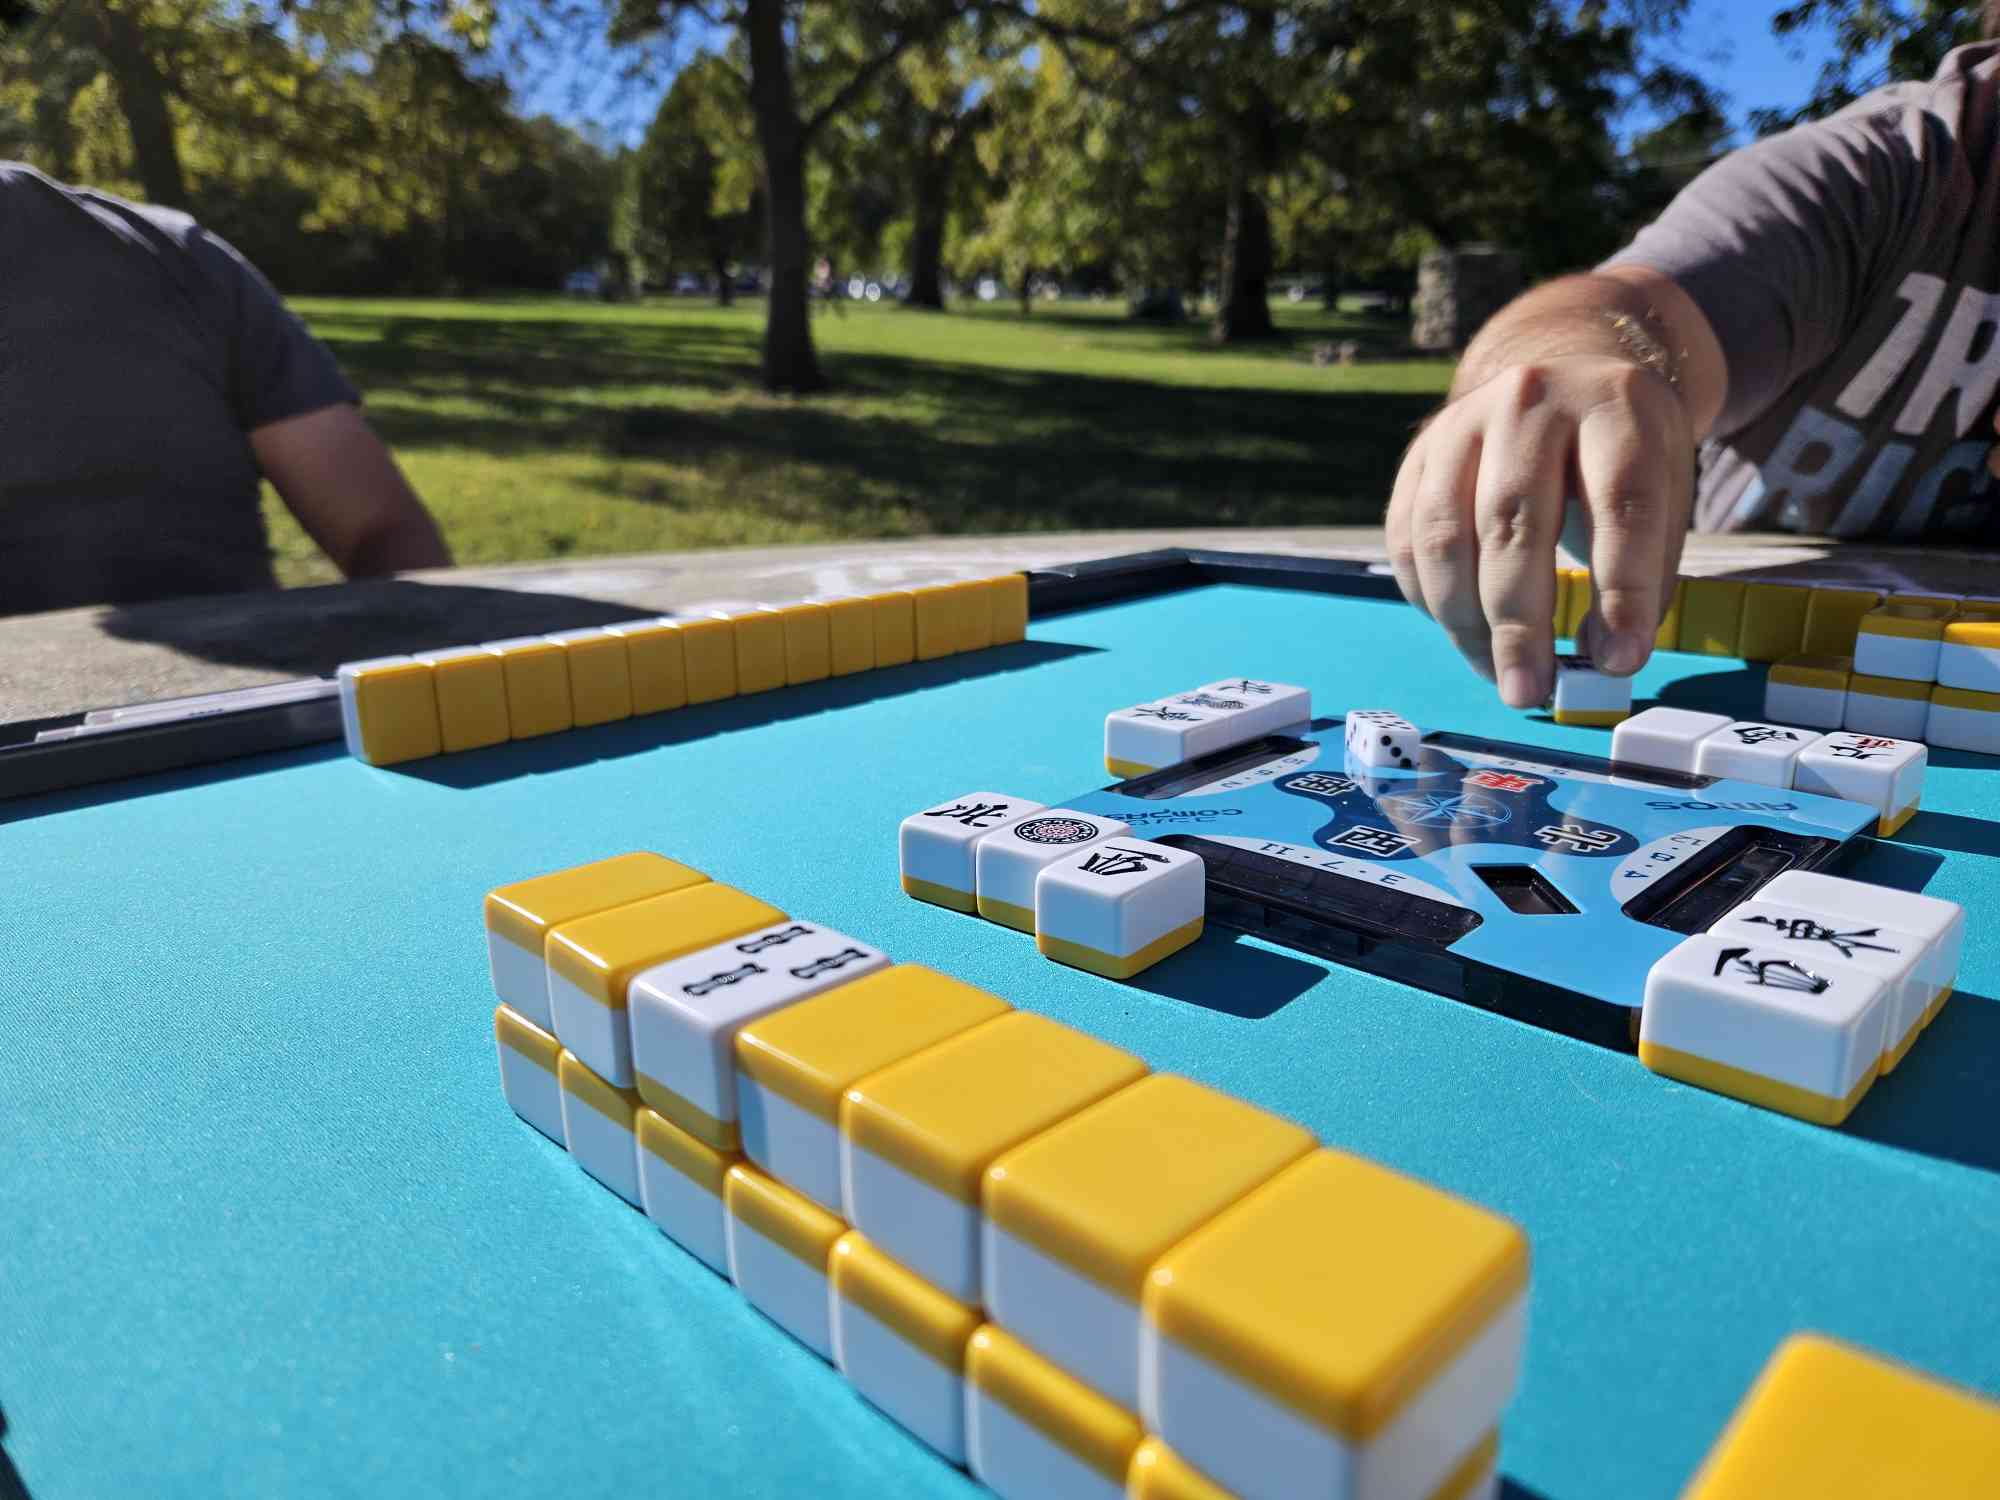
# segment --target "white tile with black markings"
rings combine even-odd
[[[1045,867],[1106,839],[1131,837],[1132,828],[1121,820],[1064,808],[1049,808],[1013,824],[977,845],[977,907],[979,915],[1032,935],[1035,930],[1036,880]]]
[[[1041,810],[1043,804],[1008,793],[982,791],[966,793],[904,818],[899,829],[899,860],[902,889],[912,897],[968,914],[976,913],[976,845],[984,838],[1011,822]]]
[[[1038,948],[1046,957],[1114,979],[1127,979],[1196,941],[1202,933],[1205,911],[1205,863],[1198,854],[1170,846],[1124,836],[1093,845],[1043,867],[1037,877],[1035,891],[1035,930]]]
[[[1766,722],[1740,721],[1727,724],[1704,737],[1695,748],[1695,769],[1697,773],[1784,789],[1792,789],[1800,753],[1821,736],[1815,731]]]

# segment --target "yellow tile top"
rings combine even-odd
[[[1867,590],[1819,588],[1812,588],[1804,636],[1800,648],[1805,654],[1852,654],[1862,618],[1881,602],[1881,594]]]
[[[1742,581],[1690,577],[1682,590],[1679,647],[1682,652],[1735,656],[1740,637],[1741,622],[1746,585]]]
[[[740,1155],[716,1150],[683,1130],[650,1107],[642,1107],[637,1114],[638,1146],[674,1168],[691,1181],[719,1198],[723,1194],[726,1175],[730,1167],[741,1160]]]
[[[736,1035],[736,1063],[742,1074],[830,1123],[838,1121],[842,1095],[861,1079],[975,1025],[1006,1013],[1012,1008],[996,996],[917,964],[892,966],[756,1020]]]
[[[1673,588],[1666,598],[1661,621],[1655,636],[1654,645],[1655,650],[1679,650],[1682,610],[1688,580],[1683,576],[1675,579]]]
[[[2000,712],[2000,694],[1968,689],[1952,688],[1937,684],[1931,692],[1931,700],[1934,706],[1988,712]]]
[[[1024,640],[1029,616],[1029,593],[1027,576],[1023,573],[1013,573],[1000,576],[990,581],[993,617],[993,644],[1009,644]]]
[[[785,606],[778,610],[784,628],[786,683],[796,685],[826,679],[831,670],[830,615],[827,606],[812,601]]]
[[[501,658],[506,689],[511,739],[524,739],[567,730],[573,727],[573,709],[570,695],[567,656],[562,647],[541,637],[529,637],[488,643],[485,648]]]
[[[1860,622],[1859,633],[1924,640],[1940,640],[1953,613],[1952,607],[1904,600],[1891,600],[1868,612]]]
[[[2000,1404],[1821,1335],[1805,1334],[1789,1338],[1773,1356],[1688,1487],[1681,1500],[1971,1500],[2000,1495]]]
[[[1594,597],[1591,576],[1585,568],[1566,568],[1561,571],[1566,583],[1562,597],[1564,613],[1558,634],[1566,639],[1574,639],[1591,608]]]
[[[1165,1255],[1146,1281],[1145,1316],[1162,1333],[1320,1425],[1356,1442],[1377,1434],[1529,1284],[1529,1245],[1520,1228],[1502,1217],[1360,1158],[1322,1149],[1293,1166]]]
[[[1183,1460],[1156,1437],[1148,1437],[1133,1454],[1125,1489],[1126,1500],[1236,1500],[1233,1496]]]
[[[1138,1419],[1037,1354],[990,1322],[974,1332],[967,1351],[967,1377],[979,1390],[1115,1484],[1122,1485],[1143,1434]]]
[[[977,1205],[982,1175],[995,1156],[1145,1075],[1147,1066],[1138,1057],[1043,1016],[1014,1011],[983,1023],[864,1078],[847,1091],[840,1110],[841,1130],[853,1143],[965,1203]]]
[[[849,1232],[834,1245],[829,1266],[835,1294],[855,1304],[955,1375],[963,1372],[967,1343],[982,1321],[977,1310],[957,1301],[888,1257],[857,1232]]]
[[[1941,637],[1946,644],[1970,646],[1988,649],[2000,648],[2000,612],[1967,608],[1946,625]]]
[[[709,878],[699,870],[659,855],[634,852],[561,870],[486,892],[486,928],[539,957],[549,929],[630,902],[699,884]]]
[[[935,584],[909,591],[914,605],[915,657],[920,661],[940,658],[959,651],[969,631],[965,618],[966,602],[955,584]]]
[[[687,703],[695,705],[736,696],[738,688],[734,623],[726,618],[709,617],[679,622],[683,645]]]
[[[736,666],[736,691],[741,695],[773,690],[784,686],[786,681],[786,650],[784,621],[777,612],[765,607],[733,614],[728,617],[735,630]]]
[[[524,1056],[550,1073],[557,1073],[560,1046],[554,1037],[503,1004],[496,1007],[494,1019],[497,1042]]]
[[[627,1131],[635,1130],[642,1104],[635,1090],[618,1088],[597,1074],[567,1049],[562,1049],[558,1062],[558,1077],[561,1088]]]
[[[386,661],[353,673],[353,693],[363,758],[373,765],[384,766],[438,755],[443,748],[433,669],[421,660]]]
[[[1861,695],[1915,701],[1928,701],[1934,684],[1930,682],[1855,673],[1850,677],[1849,692]]]
[[[587,727],[631,717],[633,709],[629,654],[624,640],[599,628],[558,633],[550,637],[566,653],[574,726]]]
[[[642,715],[683,708],[687,700],[685,653],[679,626],[663,618],[619,623],[605,627],[607,632],[623,640],[627,648],[632,713]]]
[[[837,1217],[751,1165],[738,1162],[726,1174],[724,1195],[727,1213],[803,1262],[825,1274],[833,1246],[847,1231],[847,1225]]]
[[[1315,1139],[1305,1129],[1177,1075],[1154,1075],[1118,1092],[999,1158],[987,1172],[982,1203],[989,1220],[1130,1301],[1138,1302],[1147,1273],[1158,1258],[1187,1235],[1313,1147]]]
[[[1768,674],[1769,680],[1783,684],[1845,692],[1851,677],[1853,661],[1851,656],[1818,656],[1796,655],[1772,664]]]
[[[587,996],[610,1009],[624,1010],[629,979],[641,969],[786,919],[785,913],[734,887],[707,881],[566,922],[549,932],[545,950],[551,977],[566,980]]]
[[[829,630],[829,674],[835,676],[845,676],[876,667],[875,616],[876,605],[873,601],[858,596],[825,600]]]
[[[959,651],[984,650],[993,643],[993,600],[990,580],[975,580],[949,586],[955,595],[959,630]]]
[[[886,667],[907,664],[915,659],[914,599],[909,591],[892,591],[869,597],[874,608],[876,665]]]
[[[1753,582],[1746,584],[1742,606],[1736,655],[1747,661],[1771,662],[1796,654],[1801,651],[1811,591],[1805,587],[1772,583]]]
[[[493,890],[484,899],[484,921],[489,930],[540,957],[543,953],[546,934],[550,928],[621,905],[695,885],[709,879],[705,873],[650,852],[634,852],[510,884]]]
[[[442,750],[449,754],[505,742],[510,736],[503,666],[498,658],[481,648],[468,647],[418,655],[417,660],[432,667]]]

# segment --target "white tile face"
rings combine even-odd
[[[1990,754],[2000,754],[2000,713],[1952,706],[1933,701],[1926,727],[1926,740],[1932,746]]]
[[[865,1309],[836,1293],[831,1303],[833,1361],[858,1392],[950,1462],[962,1465],[965,1461],[965,1400],[963,1379],[908,1342]]]
[[[1610,676],[1595,669],[1587,657],[1559,654],[1556,658],[1556,671],[1551,705],[1556,712],[1604,712],[1629,710],[1631,702],[1631,679]]]
[[[1200,856],[1184,850],[1124,836],[1090,846],[1045,866],[1037,876],[1034,901],[1037,934],[1064,940],[1116,957],[1125,957],[1202,917],[1205,910],[1205,865]]]
[[[1410,769],[1414,766],[1422,734],[1411,722],[1390,710],[1349,710],[1345,717],[1344,744],[1348,758],[1366,766]]]
[[[1916,936],[1926,944],[1920,972],[1933,997],[1955,985],[1965,925],[1964,909],[1952,901],[1813,872],[1787,872],[1775,877],[1758,894],[1758,899],[1811,911],[1825,910],[1853,924],[1878,923],[1891,930]]]
[[[1861,674],[1896,678],[1927,683],[1936,682],[1941,648],[1941,640],[1878,634],[1863,630],[1858,634],[1854,654],[1854,671]]]
[[[1155,768],[1173,765],[1258,736],[1246,707],[1226,708],[1211,705],[1239,700],[1212,699],[1210,704],[1163,700],[1118,710],[1106,716],[1104,750],[1106,761],[1119,761]]]
[[[1835,1100],[1849,1095],[1880,1059],[1887,1023],[1888,987],[1875,975],[1805,960],[1781,942],[1753,944],[1714,934],[1691,936],[1654,964],[1646,980],[1640,1042],[1666,1047]]]
[[[899,850],[901,874],[972,895],[975,888],[975,846],[983,837],[1010,822],[1042,809],[1042,804],[1008,794],[987,791],[968,793],[905,818],[899,828]]]
[[[1787,789],[1793,785],[1797,760],[1804,748],[1819,737],[1813,730],[1763,722],[1743,721],[1729,723],[1703,738],[1696,746],[1695,768],[1698,773]]]
[[[562,1116],[562,1094],[556,1074],[496,1038],[496,1048],[503,1094],[510,1107],[525,1121],[559,1145],[566,1145],[566,1133]]]
[[[1052,807],[1013,824],[979,843],[976,853],[978,890],[982,898],[1001,901],[1033,912],[1036,881],[1042,869],[1085,846],[1110,838],[1130,837],[1130,826],[1116,819]]]
[[[2000,692],[2000,649],[1962,644],[1947,641],[1942,644],[1939,655],[1937,680],[1941,685],[1987,692]]]
[[[887,966],[886,955],[839,932],[808,923],[785,922],[642,971],[627,986],[634,1073],[653,1080],[717,1121],[730,1122],[737,1118],[733,1041],[739,1029],[756,1018]]]
[[[1923,745],[1901,739],[1840,731],[1821,736],[1799,755],[1793,786],[1800,791],[1835,797],[1872,807],[1886,818],[1919,800],[1928,753]]]
[[[1613,760],[1629,764],[1690,773],[1695,772],[1696,748],[1704,738],[1732,722],[1725,716],[1667,707],[1654,707],[1624,720],[1613,728]]]
[[[1121,1298],[1018,1237],[988,1222],[983,1229],[983,1302],[991,1318],[1068,1373],[1130,1411],[1139,1408],[1141,1315],[1137,1304]]]
[[[1244,1500],[1291,1500],[1303,1496],[1344,1500],[1427,1500],[1497,1422],[1517,1384],[1525,1335],[1525,1298],[1513,1301],[1383,1429],[1364,1443],[1352,1443],[1306,1419],[1147,1325],[1141,1417],[1177,1454]]]
[[[1847,696],[1843,719],[1843,728],[1859,733],[1918,741],[1926,737],[1930,707],[1928,698],[1909,699],[1876,695],[1852,689]]]
[[[500,1001],[545,1031],[553,1032],[546,968],[541,955],[524,948],[495,932],[488,930],[489,962],[495,992]]]
[[[622,1127],[566,1089],[561,1091],[561,1103],[566,1145],[576,1162],[588,1174],[636,1207],[642,1206],[638,1169],[635,1133]]]
[[[870,1151],[857,1147],[843,1135],[841,1145],[843,1217],[882,1251],[959,1301],[977,1305],[981,1293],[980,1232],[982,1217],[977,1207],[943,1192]]]
[[[751,1304],[822,1358],[831,1359],[830,1287],[824,1268],[814,1269],[733,1215],[727,1215],[727,1242],[729,1271],[732,1281]]]
[[[634,1080],[631,1057],[631,1035],[627,1009],[604,1006],[558,974],[549,974],[548,996],[554,1033],[567,1049],[600,1077],[617,1087],[631,1087]]]
[[[739,1072],[737,1076],[739,1124],[744,1155],[775,1178],[835,1214],[842,1214],[840,1134],[834,1125]]]
[[[636,1151],[640,1175],[641,1205],[649,1218],[670,1238],[722,1275],[728,1275],[725,1208],[723,1200],[642,1146]]]
[[[1920,1023],[1932,997],[1922,973],[1926,942],[1916,935],[1895,932],[1874,921],[1862,921],[1822,906],[1812,910],[1755,898],[1739,905],[1710,927],[1710,934],[1763,947],[1778,946],[1813,970],[1852,968],[1875,976],[1886,984],[1884,1050],[1893,1052],[1908,1032]]]
[[[974,1477],[1004,1500],[1123,1500],[1124,1485],[1104,1476],[968,1381],[965,1387],[967,1464]]]
[[[1312,715],[1311,694],[1305,687],[1248,677],[1234,677],[1203,685],[1195,690],[1196,694],[1212,695],[1223,699],[1248,702],[1258,737],[1310,722]]]
[[[1847,694],[1839,690],[1767,680],[1764,705],[1767,720],[1786,725],[1814,728],[1824,731],[1839,729],[1843,724]]]

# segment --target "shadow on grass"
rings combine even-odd
[[[836,526],[842,512],[877,512],[885,489],[911,511],[914,528],[937,532],[1229,524],[1342,524],[1379,517],[1408,435],[1437,399],[1424,393],[1207,388],[1077,371],[1027,370],[954,361],[950,334],[991,338],[990,319],[970,318],[941,326],[936,356],[834,351],[822,356],[836,390],[811,402],[767,398],[756,383],[759,334],[753,323],[465,319],[331,312],[313,318],[355,380],[378,399],[375,422],[401,448],[468,447],[491,453],[585,449],[617,458],[820,472],[813,496]],[[1134,330],[1081,313],[1068,320],[1129,357],[1136,345],[1183,358],[1206,346],[1189,330]],[[595,482],[614,497],[671,506],[675,492],[655,475],[613,464]],[[692,399],[661,401],[661,389],[678,387]]]

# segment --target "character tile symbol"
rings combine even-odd
[[[1416,846],[1417,840],[1391,831],[1363,824],[1355,824],[1326,840],[1329,846],[1347,849],[1379,858],[1392,858]]]
[[[761,935],[753,939],[732,945],[741,953],[754,954],[811,934],[815,929],[801,924],[794,924],[788,927]]]
[[[1533,836],[1551,848],[1565,848],[1578,853],[1600,852],[1616,845],[1621,836],[1617,831],[1608,829],[1593,829],[1570,823],[1536,828]]]
[[[990,827],[1007,813],[1010,804],[1003,802],[961,802],[950,807],[926,811],[922,816],[947,818],[969,827],[978,828]]]
[[[1130,709],[1131,716],[1138,719],[1154,719],[1170,722],[1197,722],[1199,717],[1195,714],[1163,707],[1153,707],[1149,706]]]
[[[1885,751],[1869,750],[1857,745],[1835,745],[1827,748],[1831,757],[1862,761],[1888,753]]]
[[[1272,685],[1245,678],[1220,685],[1228,692],[1267,696],[1275,690]]]
[[[1082,872],[1107,878],[1142,873],[1152,864],[1164,865],[1170,862],[1165,855],[1136,849],[1128,849],[1107,845],[1104,849],[1087,853],[1082,864]]]
[[[1227,698],[1205,693],[1195,693],[1174,700],[1175,702],[1208,709],[1230,711],[1238,710],[1248,706],[1244,700]]]
[[[1751,950],[1745,946],[1721,950],[1715,965],[1714,975],[1720,978],[1725,968],[1759,986],[1790,990],[1818,995],[1831,988],[1832,983],[1791,960],[1775,959],[1752,960],[1747,957]]]
[[[1730,731],[1743,745],[1755,745],[1775,741],[1800,741],[1806,737],[1797,731],[1773,725],[1757,724],[1748,724],[1732,727]]]
[[[1540,778],[1489,769],[1481,769],[1467,775],[1463,780],[1464,785],[1511,793],[1524,793],[1542,784]]]
[[[810,980],[822,974],[835,971],[853,962],[866,959],[868,955],[865,950],[851,946],[838,952],[826,955],[802,965],[788,969],[789,975],[801,980]]]
[[[1789,918],[1755,914],[1743,919],[1747,922],[1773,927],[1785,940],[1805,942],[1824,942],[1845,957],[1852,957],[1855,951],[1862,949],[1898,954],[1901,950],[1889,944],[1862,941],[1882,935],[1879,927],[1842,932],[1822,925],[1809,917]]]
[[[769,971],[754,962],[747,962],[732,970],[720,971],[703,980],[690,982],[681,987],[684,994],[696,998],[703,997],[717,989],[734,985],[746,979]]]

